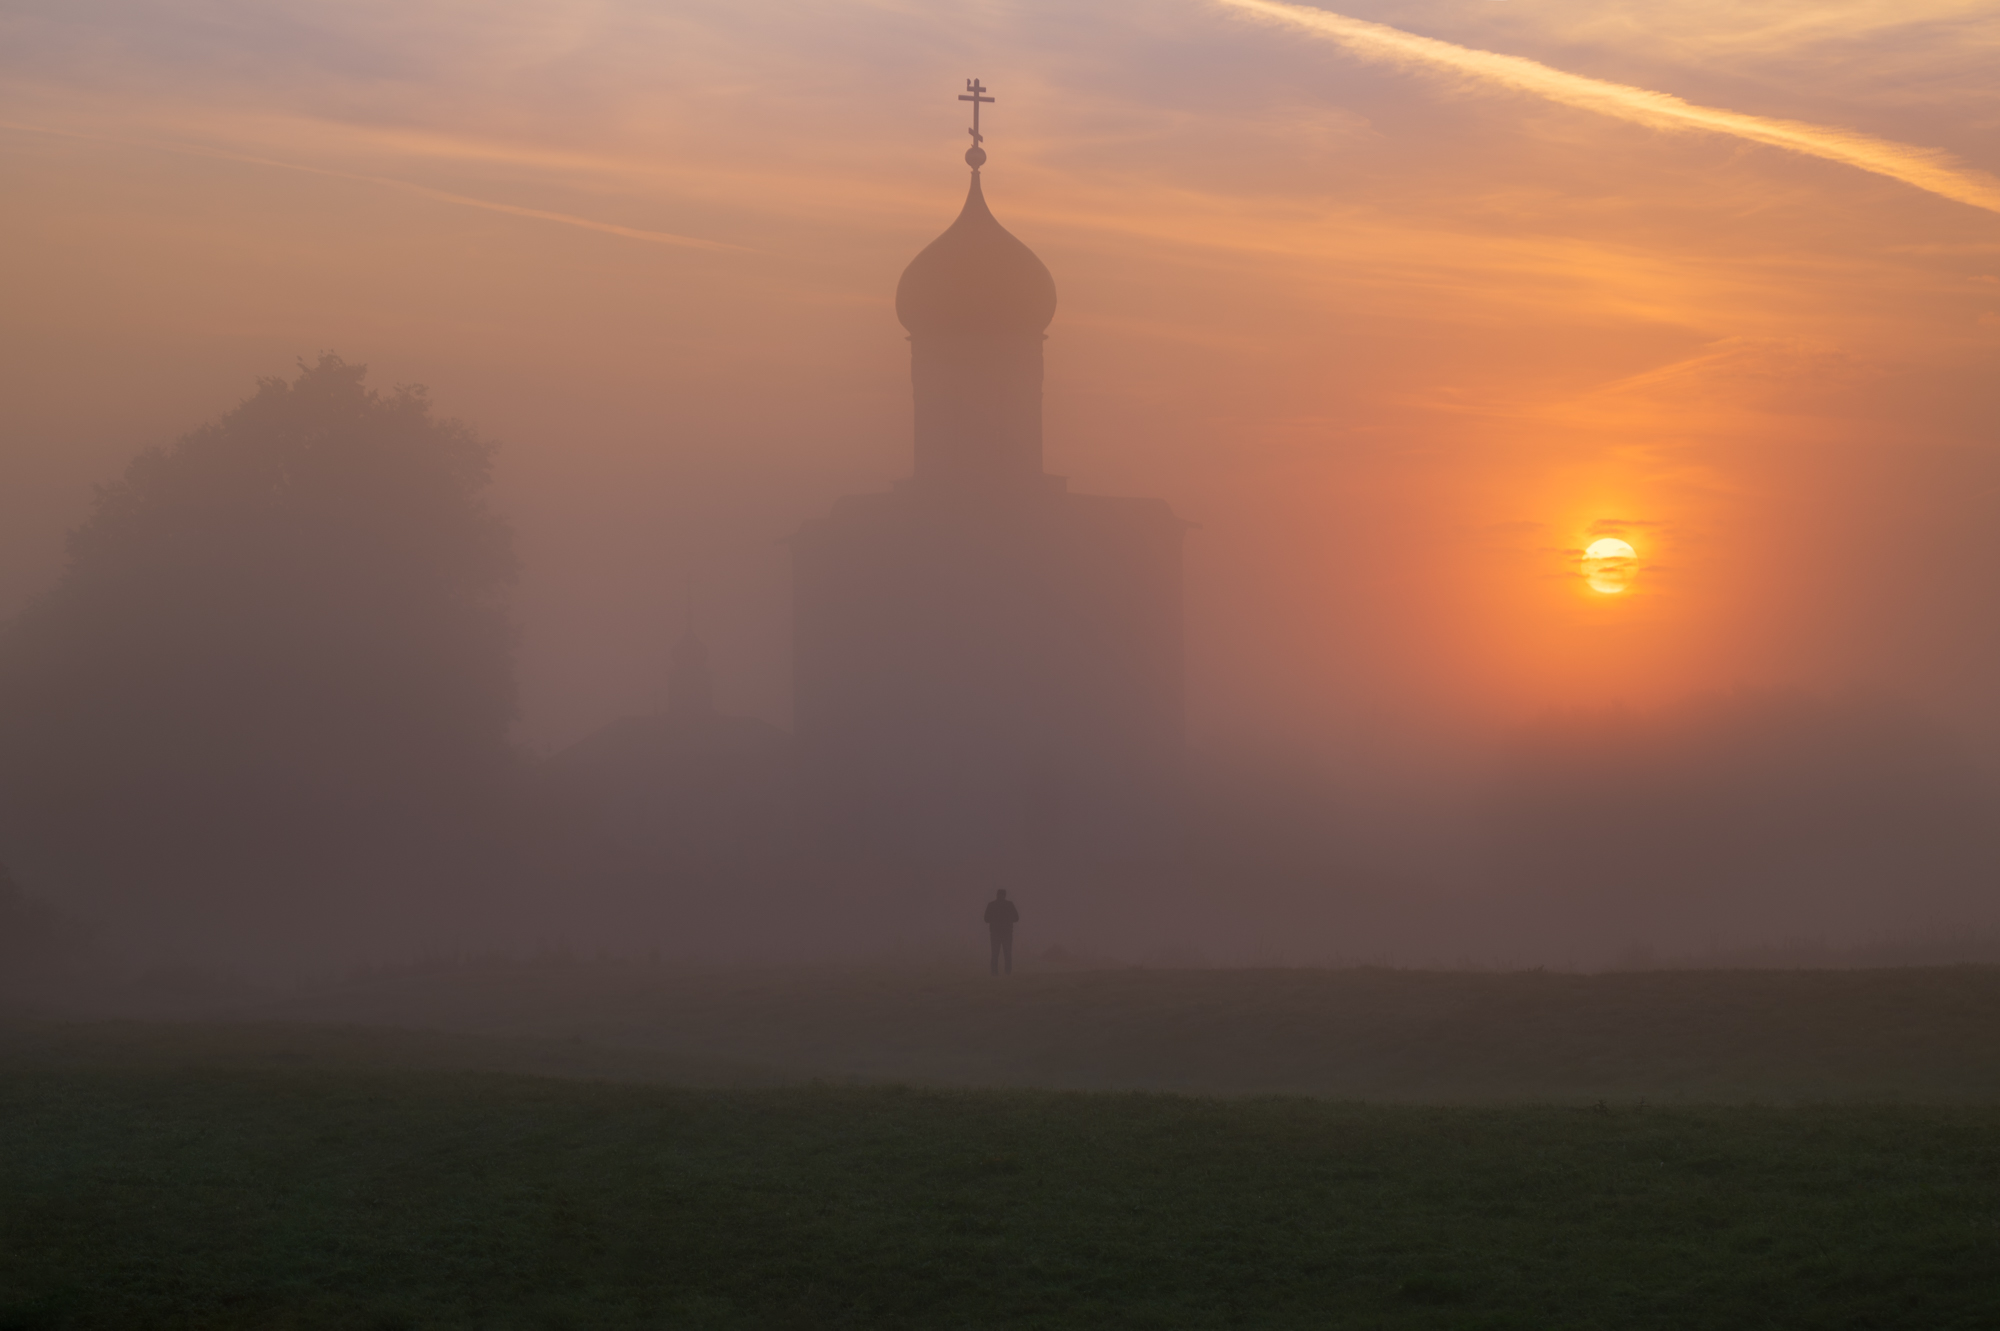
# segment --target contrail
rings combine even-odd
[[[1993,212],[2000,212],[2000,178],[1962,167],[1946,152],[1898,143],[1843,129],[1762,117],[1692,104],[1673,95],[1568,73],[1528,59],[1461,46],[1323,10],[1269,0],[1215,0],[1221,5],[1270,23],[1298,28],[1340,43],[1363,57],[1394,64],[1447,70],[1660,130],[1702,130],[1731,136],[1837,162],[1891,178],[1942,197]]]
[[[179,150],[254,164],[302,172],[398,189],[438,201],[572,226],[645,242],[714,251],[752,252],[741,246],[664,232],[629,227],[566,214],[460,195],[389,177],[352,173],[239,154],[196,149]]]
[[[325,171],[318,168],[296,167],[298,169],[402,189],[435,200],[529,218],[559,223],[631,239],[672,246],[744,253],[754,252],[742,246],[663,232],[629,227],[576,216],[458,195],[390,178]],[[283,166],[290,164],[273,162],[268,164]]]
[[[183,154],[237,162],[393,188],[438,201],[577,227],[645,242],[714,251],[755,253],[746,247],[665,232],[634,228],[572,215],[456,194],[394,178],[342,171],[211,148],[96,135],[10,122],[0,122],[0,128],[100,142],[112,142]]]

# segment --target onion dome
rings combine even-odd
[[[1037,256],[996,221],[983,198],[977,161],[964,207],[954,223],[911,261],[897,284],[896,313],[903,326],[913,335],[1040,335],[1053,318],[1058,300],[1052,276]],[[986,158],[976,144],[966,158]]]

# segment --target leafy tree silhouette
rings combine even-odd
[[[256,393],[222,418],[135,458],[120,481],[100,487],[93,516],[71,535],[65,576],[0,635],[0,791],[10,832],[46,866],[154,894],[231,884],[265,887],[340,866],[465,808],[506,764],[514,698],[511,630],[501,598],[517,571],[508,526],[484,505],[493,448],[459,422],[435,418],[421,386],[379,393],[364,386],[365,368],[325,353],[291,380],[261,379]]]

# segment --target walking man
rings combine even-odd
[[[1020,917],[1017,908],[1007,897],[1006,889],[998,889],[993,901],[986,906],[984,916],[990,935],[992,973],[997,976],[1002,973],[1003,958],[1006,973],[1011,975],[1013,930]]]

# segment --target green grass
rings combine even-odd
[[[125,1028],[115,1035],[45,1029],[9,1045],[0,1078],[0,1328],[964,1328],[1980,1328],[2000,1326],[2000,1108],[1977,1106],[1369,1106],[1303,1099],[844,1086],[702,1089],[431,1069],[439,1049],[391,1036]]]

